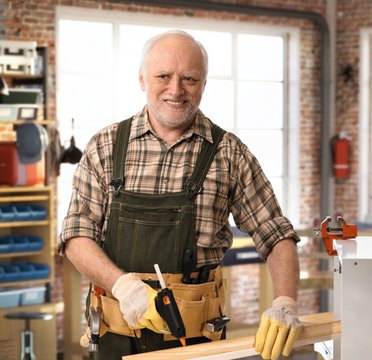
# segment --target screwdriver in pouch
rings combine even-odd
[[[158,264],[153,264],[161,286],[161,290],[158,294],[155,300],[156,308],[158,312],[167,324],[170,330],[171,334],[179,340],[184,347],[186,344],[186,331],[176,302],[172,291],[166,287],[165,283]]]

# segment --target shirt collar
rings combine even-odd
[[[191,127],[183,134],[182,139],[185,139],[190,137],[194,134],[202,137],[211,143],[213,143],[212,134],[212,122],[198,109],[196,115],[195,120]],[[132,126],[132,130],[130,135],[130,139],[138,138],[142,136],[148,132],[155,133],[149,121],[148,116],[147,106],[145,106],[138,114],[134,116]]]

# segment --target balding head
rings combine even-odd
[[[196,39],[186,32],[181,30],[170,30],[163,33],[157,35],[151,38],[144,44],[141,57],[141,70],[144,75],[146,72],[146,65],[148,57],[151,52],[156,45],[163,41],[170,40],[173,38],[176,39],[184,38],[185,42],[187,42],[192,46],[198,48],[202,57],[203,61],[205,75],[205,79],[207,78],[208,70],[208,55],[203,45],[199,42]]]

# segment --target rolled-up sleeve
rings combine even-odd
[[[265,175],[258,161],[245,145],[238,141],[238,145],[235,149],[233,159],[233,166],[236,170],[234,178],[232,182],[234,186],[232,193],[232,197],[231,210],[236,224],[239,229],[244,232],[248,232],[252,238],[260,257],[265,260],[275,244],[284,239],[292,239],[296,243],[301,240],[296,233],[290,221],[283,214],[272,187],[269,181]]]
[[[108,212],[109,208],[108,204],[109,200],[109,179],[112,168],[112,160],[110,160],[112,145],[110,130],[97,135],[90,140],[77,167],[72,180],[72,194],[68,210],[63,222],[61,232],[58,239],[58,252],[61,256],[65,254],[65,246],[68,240],[78,237],[87,237],[99,243],[103,240],[105,227],[109,215]]]

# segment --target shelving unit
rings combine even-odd
[[[0,186],[0,205],[24,204],[27,205],[43,205],[47,211],[47,216],[44,220],[36,221],[18,221],[0,222],[0,235],[16,235],[23,234],[39,236],[43,238],[44,242],[44,246],[40,251],[9,253],[0,253],[0,263],[13,263],[25,261],[35,263],[49,264],[50,272],[47,278],[23,281],[1,282],[0,287],[4,290],[16,287],[23,288],[42,286],[46,286],[45,303],[34,305],[15,307],[0,308],[0,341],[16,339],[16,348],[18,352],[20,348],[20,336],[21,332],[24,327],[24,322],[19,320],[17,321],[3,318],[5,314],[17,311],[38,311],[56,314],[56,305],[51,303],[50,294],[51,284],[54,278],[54,256],[56,249],[54,242],[54,217],[53,206],[54,202],[52,189],[47,186],[21,187],[14,187]],[[54,315],[52,321],[46,321],[36,320],[31,322],[31,326],[35,333],[35,352],[40,355],[40,359],[56,359],[56,320]],[[48,344],[47,349],[45,349],[45,344]]]
[[[48,275],[41,279],[37,277],[20,281],[0,282],[0,293],[10,291],[14,288],[46,287],[44,303],[22,306],[0,308],[0,341],[16,341],[17,358],[20,358],[21,332],[24,328],[24,321],[18,320],[12,320],[4,318],[4,314],[21,311],[37,311],[50,313],[54,315],[52,320],[48,321],[36,320],[31,320],[31,328],[34,332],[34,350],[38,360],[48,360],[56,358],[57,350],[57,335],[56,314],[61,312],[61,304],[51,304],[51,285],[54,279],[54,257],[56,250],[54,231],[54,203],[53,190],[49,185],[48,175],[50,168],[50,149],[45,154],[45,181],[43,185],[28,186],[22,187],[0,185],[0,205],[42,205],[47,211],[47,216],[44,220],[30,221],[0,221],[0,235],[17,235],[40,236],[44,241],[44,245],[41,250],[4,253],[0,253],[0,263],[10,264],[14,263],[25,262],[40,264],[47,264],[50,270]],[[53,125],[56,121],[48,119],[48,46],[36,46],[37,56],[34,74],[26,73],[6,73],[0,74],[6,81],[9,88],[37,88],[41,90],[42,97],[41,110],[34,122],[46,127]],[[1,120],[1,123],[12,124],[16,129],[25,120]]]
[[[42,63],[41,72],[36,74],[1,74],[5,79],[9,87],[14,87],[25,86],[30,85],[39,87],[42,91],[43,97],[43,118],[48,120],[48,67],[46,66],[48,59],[48,48],[45,46],[39,46],[36,48],[37,52],[39,61]]]

